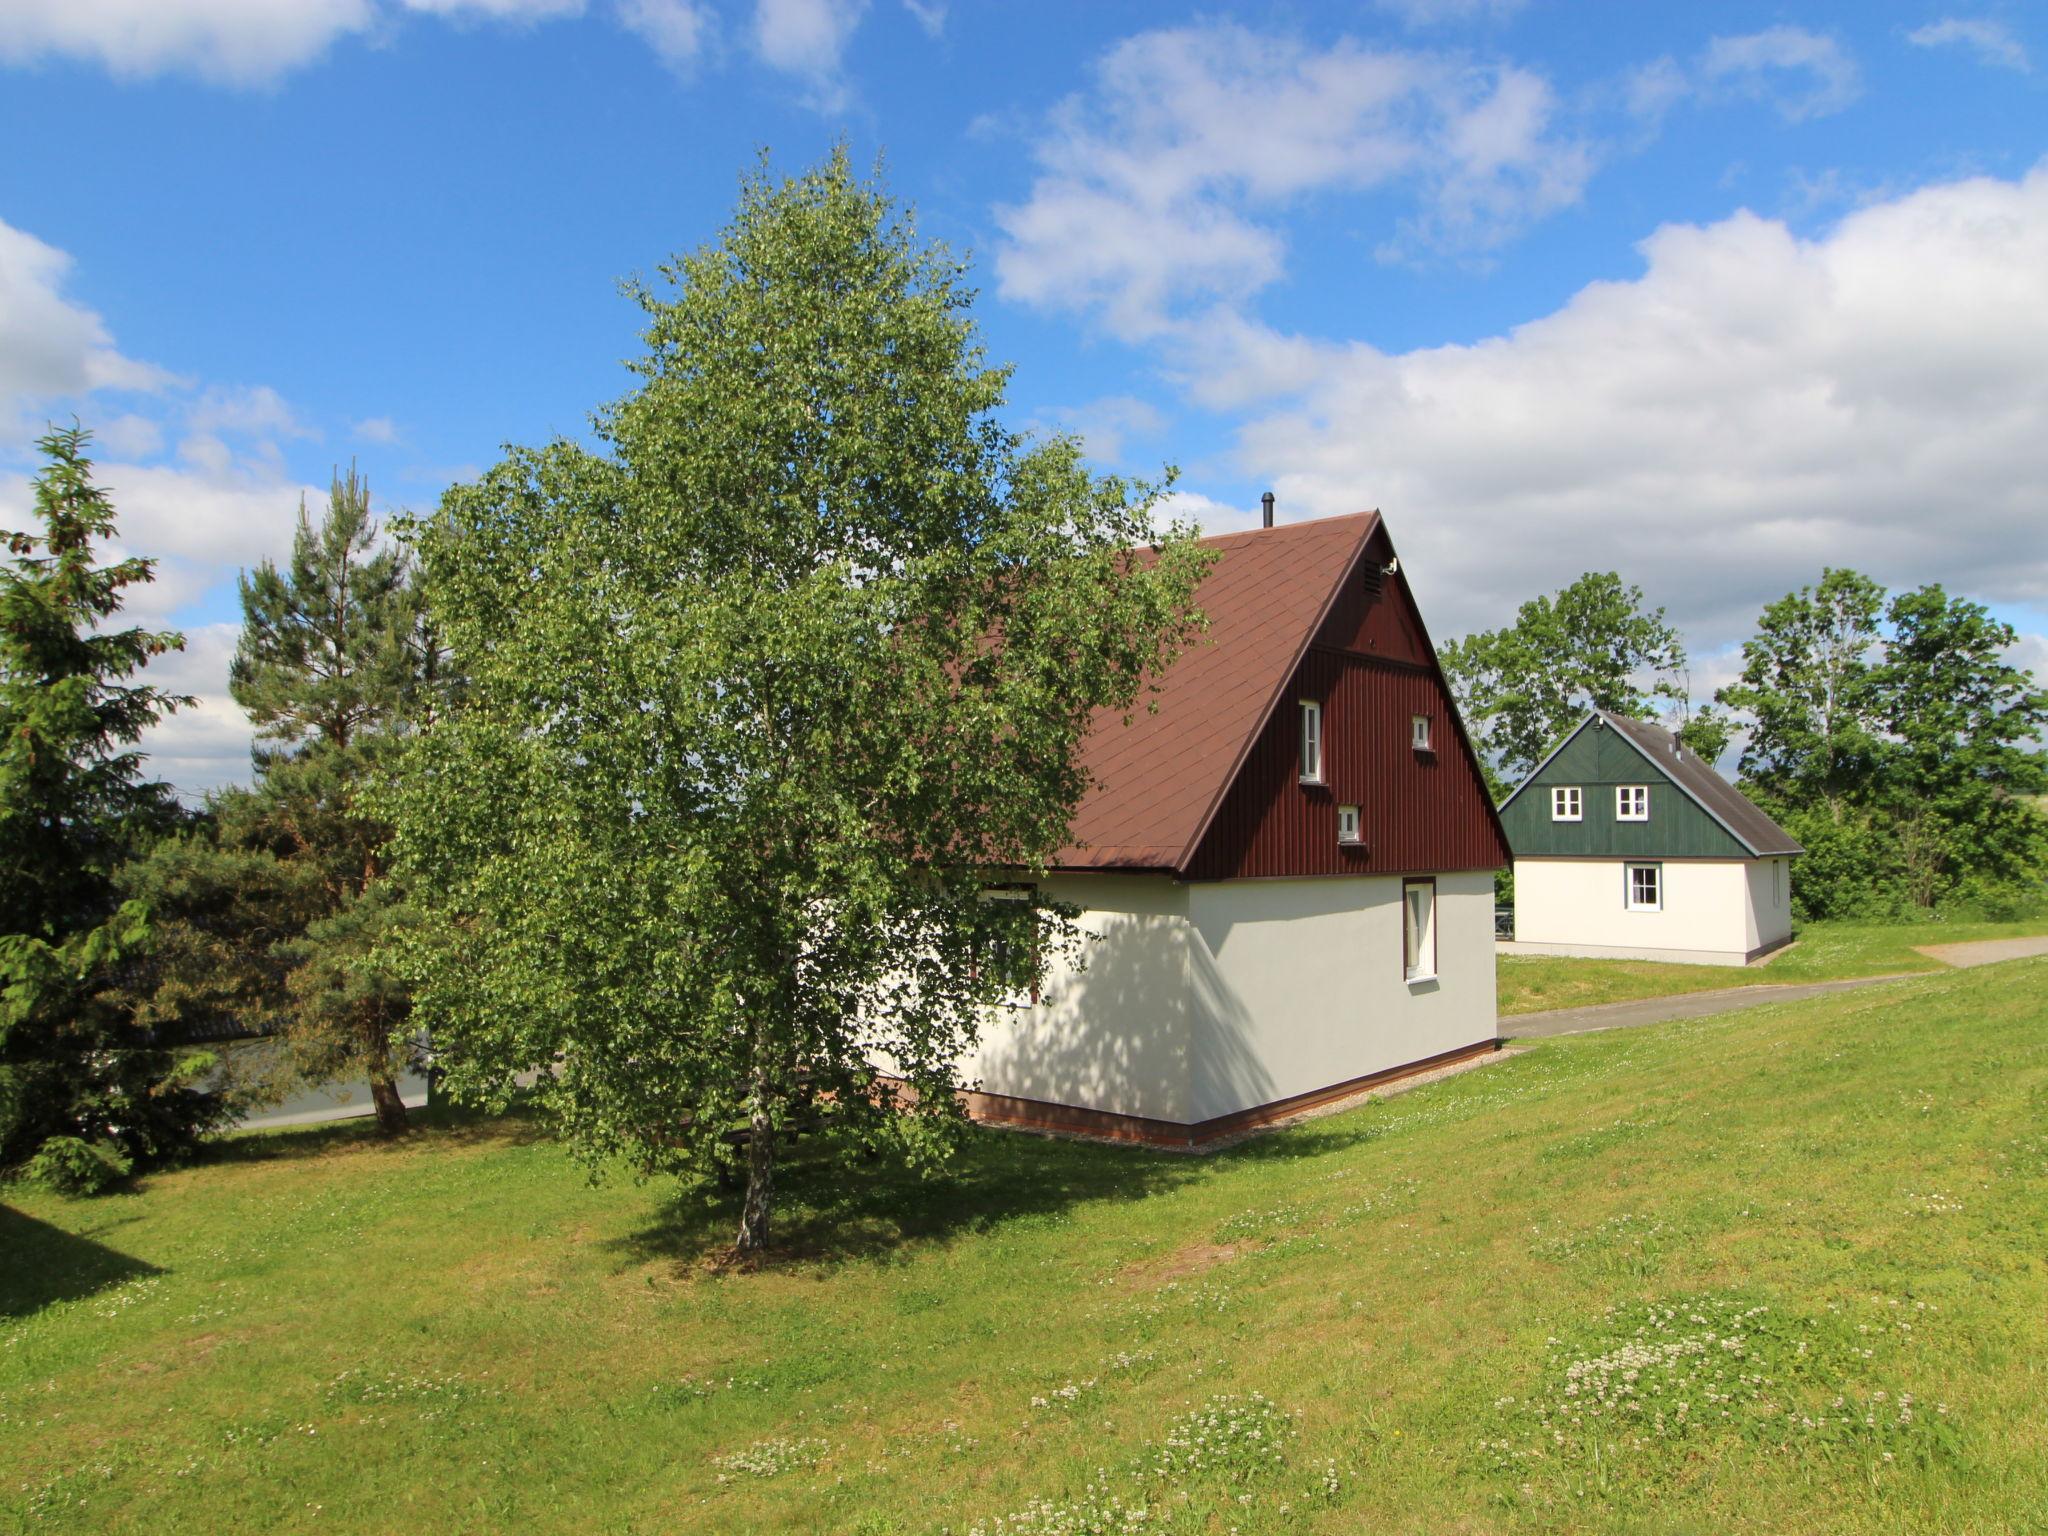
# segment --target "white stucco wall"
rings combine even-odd
[[[1190,887],[1190,916],[1202,942],[1193,952],[1201,963],[1191,980],[1194,1005],[1194,1119],[1211,1119],[1399,1066],[1497,1036],[1491,875],[1480,872],[1436,877],[1436,979],[1409,984],[1403,977],[1402,881],[1399,877],[1221,882]]]
[[[1078,875],[1053,877],[1045,883],[1046,894],[1082,907],[1086,969],[1057,964],[1036,1006],[1001,1009],[985,1024],[978,1052],[963,1067],[963,1083],[992,1093],[1184,1123],[1190,1119],[1191,1092],[1189,975],[1191,946],[1199,941],[1187,917],[1189,888],[1163,876]]]
[[[1791,938],[1790,894],[1790,860],[1786,858],[1752,860],[1748,868],[1748,889],[1751,951],[1774,948]]]
[[[1576,953],[1733,964],[1790,936],[1789,906],[1773,906],[1770,860],[1662,860],[1663,898],[1659,911],[1632,911],[1625,900],[1625,860],[1528,858],[1515,861],[1515,952]]]
[[[1165,877],[1063,876],[1048,882],[1048,892],[1085,908],[1087,968],[1053,975],[1038,1006],[1005,1010],[990,1022],[963,1078],[988,1092],[1190,1124],[1234,1113],[1496,1037],[1491,875],[1441,875],[1437,883],[1437,980],[1411,985],[1403,979],[1400,878],[1237,881],[1179,885]]]

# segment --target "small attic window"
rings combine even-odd
[[[1413,750],[1417,752],[1428,752],[1432,751],[1431,740],[1431,720],[1427,714],[1416,714],[1411,717],[1411,737]]]
[[[1303,783],[1321,783],[1323,776],[1322,708],[1318,701],[1304,700],[1301,704],[1300,751],[1299,776]]]
[[[1361,841],[1359,807],[1355,805],[1338,805],[1337,812],[1338,840],[1340,844],[1355,845]]]
[[[1616,817],[1618,821],[1631,822],[1647,822],[1649,818],[1648,786],[1640,785],[1626,785],[1616,787]]]
[[[1552,788],[1552,821],[1557,822],[1576,822],[1582,820],[1582,797],[1581,788],[1577,786],[1560,786]]]

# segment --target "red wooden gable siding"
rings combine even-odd
[[[1481,777],[1458,736],[1450,699],[1435,667],[1429,641],[1400,574],[1374,579],[1389,552],[1380,530],[1347,582],[1219,808],[1186,873],[1191,878],[1420,873],[1502,868],[1510,859]],[[1297,778],[1301,699],[1323,703],[1323,785],[1302,785]],[[1362,846],[1339,845],[1336,807],[1342,803],[1360,806]],[[1410,724],[1415,713],[1431,716],[1433,752],[1414,752]]]

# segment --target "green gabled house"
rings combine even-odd
[[[1745,965],[1790,940],[1790,861],[1804,852],[1796,841],[1671,733],[1645,722],[1594,710],[1564,739],[1499,808],[1515,863],[1515,937],[1502,946],[1506,952],[1628,958],[1707,964]]]

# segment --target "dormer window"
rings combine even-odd
[[[1432,751],[1430,717],[1424,713],[1411,716],[1412,749],[1417,752],[1428,752]]]
[[[1579,786],[1560,786],[1552,788],[1552,821],[1557,822],[1578,822],[1582,820],[1582,794]]]
[[[1316,701],[1301,701],[1300,754],[1299,776],[1302,783],[1322,783],[1323,774],[1322,705]]]
[[[1616,817],[1619,822],[1646,822],[1649,818],[1648,787],[1640,785],[1616,787]]]
[[[1337,809],[1338,831],[1338,840],[1340,844],[1355,845],[1361,841],[1359,807],[1355,805],[1340,805]]]

